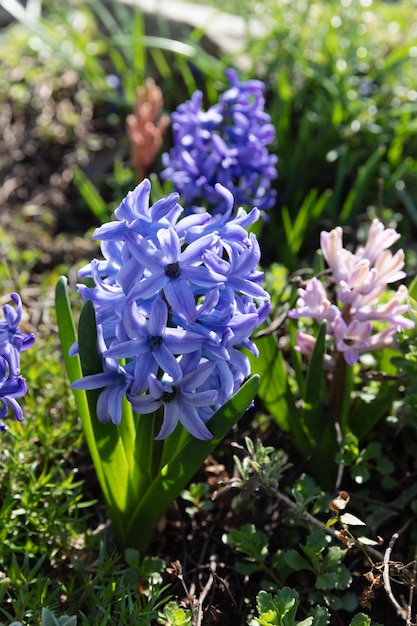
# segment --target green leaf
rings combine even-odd
[[[77,188],[88,207],[96,219],[102,224],[110,220],[110,211],[108,205],[99,193],[94,185],[86,176],[80,168],[74,168],[72,170],[74,182]]]
[[[265,408],[274,418],[280,429],[288,431],[290,427],[291,415],[294,411],[294,400],[288,385],[288,375],[284,359],[273,334],[269,334],[256,339],[255,343],[259,351],[259,356],[257,357],[250,353],[249,357],[251,365],[251,370],[253,374],[258,374],[260,378],[260,382],[257,395],[262,401]]]
[[[324,380],[323,361],[325,350],[326,326],[325,321],[319,328],[314,349],[308,367],[303,398],[303,405],[300,418],[291,420],[291,437],[300,452],[306,459],[311,456],[307,466],[309,472],[319,483],[322,487],[330,489],[334,482],[334,475],[336,471],[336,466],[333,461],[338,448],[334,427],[330,418],[329,412],[323,399],[323,384]],[[324,458],[327,463],[322,463]]]
[[[62,276],[57,281],[55,296],[55,303],[59,335],[65,367],[70,383],[83,377],[79,355],[70,358],[69,351],[76,341],[76,332],[68,292],[68,282],[66,277]],[[101,466],[100,458],[91,422],[89,407],[86,392],[81,390],[73,390],[77,408],[82,424],[87,443],[101,488],[106,501],[110,498],[107,488],[107,484]]]
[[[237,572],[243,576],[249,576],[256,572],[258,572],[260,568],[258,564],[256,563],[240,561],[237,561],[234,566]]]
[[[324,323],[320,326],[313,352],[311,356],[307,372],[305,394],[303,399],[305,404],[313,410],[317,408],[321,401],[323,377],[323,359],[325,348],[326,324]]]
[[[77,617],[75,616],[66,616],[66,615],[59,618],[58,617],[58,622],[59,626],[77,626]]]
[[[124,557],[126,561],[127,564],[133,569],[135,569],[139,567],[140,561],[140,555],[138,551],[132,548],[127,548],[124,552]]]
[[[122,542],[127,520],[137,500],[138,495],[138,488],[143,487],[139,476],[135,474],[134,459],[130,453],[135,439],[135,434],[132,413],[124,412],[120,426],[111,423],[105,424],[99,421],[96,412],[97,401],[101,392],[100,388],[86,391],[89,408],[89,415],[83,426],[89,448],[98,448],[98,457],[97,465],[104,476],[105,486],[104,493],[117,540]],[[91,301],[87,301],[81,311],[78,328],[78,345],[83,374],[86,376],[102,372],[102,359],[98,349],[96,324],[94,308]],[[128,452],[123,444],[126,440]]]
[[[52,612],[45,608],[42,608],[42,626],[59,626],[59,622],[58,621],[54,616]]]
[[[169,506],[187,485],[204,461],[220,442],[245,411],[253,399],[259,386],[259,376],[252,376],[230,400],[223,405],[206,424],[213,435],[212,439],[208,441],[199,440],[191,436],[185,444],[161,470],[135,508],[126,523],[122,537],[125,547],[136,547],[142,553],[146,550],[157,522]]]
[[[332,571],[328,571],[323,573],[317,577],[315,585],[317,589],[326,590],[334,589],[338,590],[342,590],[347,588],[351,585],[352,577],[348,569],[343,564],[339,563]]]
[[[412,281],[409,287],[408,286],[408,291],[409,295],[413,300],[417,301],[417,275]]]
[[[317,577],[315,585],[317,589],[326,590],[335,589],[336,587],[338,577],[336,573],[324,573]]]
[[[314,626],[327,626],[330,621],[330,615],[328,609],[322,606],[317,606],[310,609],[310,614],[312,614]]]
[[[153,584],[155,584],[162,581],[162,575],[166,568],[166,564],[164,560],[160,558],[156,557],[146,557],[140,564],[140,568],[139,570],[141,578]]]
[[[192,623],[192,616],[191,611],[187,609],[186,611],[178,607],[177,603],[174,601],[170,601],[165,605],[163,613],[160,615],[167,621],[163,622],[171,626],[185,626]]]
[[[386,147],[380,144],[373,153],[369,156],[367,160],[359,169],[359,171],[352,188],[348,194],[347,198],[344,203],[339,218],[343,223],[348,221],[363,209],[363,199],[368,189],[370,179],[379,165],[386,151]]]
[[[327,190],[318,198],[318,189],[311,189],[299,208],[295,219],[292,224],[288,207],[282,206],[281,213],[288,248],[292,258],[296,259],[301,247],[305,241],[306,235],[311,228],[312,224],[319,218],[328,205],[331,195],[331,191]]]
[[[136,434],[130,405],[125,400],[122,423],[119,427],[113,424],[104,424],[99,421],[96,414],[97,400],[101,389],[85,391],[73,390],[87,444],[117,537],[123,536],[125,524],[122,520],[123,515],[136,506],[140,487],[144,493],[149,485],[149,480],[144,486],[143,478],[135,464],[135,448]],[[69,357],[67,353],[76,340],[74,323],[69,302],[66,277],[60,277],[56,287],[56,305],[58,326],[65,364],[71,383],[85,376],[102,372],[102,359],[98,350],[96,326],[94,309],[91,301],[86,302],[81,312],[78,327],[78,340],[79,356]]]
[[[298,551],[294,549],[291,549],[286,552],[285,556],[285,560],[288,565],[295,571],[301,570],[305,570],[314,571],[311,565],[305,558],[300,555]]]
[[[259,622],[262,626],[272,624],[294,626],[297,611],[299,604],[299,596],[296,590],[288,587],[284,587],[277,591],[274,596],[264,591],[260,591],[257,597],[257,607],[260,617]]]
[[[344,551],[338,546],[330,546],[327,551],[324,557],[322,566],[323,570],[326,570],[333,566],[340,564],[344,555]]]
[[[398,397],[398,390],[403,381],[399,380],[389,380],[379,384],[377,393],[374,398],[366,402],[364,398],[360,398],[356,401],[355,406],[349,417],[349,425],[352,431],[357,437],[359,441],[363,440],[366,435],[373,430],[379,421],[391,410],[392,404]]]
[[[326,538],[326,534],[320,529],[316,528],[311,531],[307,537],[306,546],[308,548],[317,556],[321,554],[325,549],[328,545]]]
[[[336,515],[335,517],[329,518],[329,519],[326,523],[324,527],[326,529],[332,526],[338,522],[338,518]]]
[[[69,356],[69,351],[71,347],[76,341],[76,335],[74,322],[67,288],[68,282],[66,277],[62,276],[57,281],[55,293],[55,303],[58,326],[58,332],[62,349],[64,362],[66,371],[71,382],[82,377],[82,373],[80,363],[78,356],[72,357]],[[74,390],[74,394],[75,398],[85,398],[84,392],[79,392]]]
[[[257,530],[253,524],[247,524],[238,529],[233,529],[228,533],[224,539],[226,544],[248,556],[252,560],[258,562],[263,562],[268,553],[268,539],[265,533],[262,531]]]
[[[333,430],[326,426],[325,408],[322,399],[323,375],[323,359],[325,348],[326,326],[324,322],[320,327],[308,367],[303,398],[303,407],[298,418],[291,421],[291,436],[298,449],[305,458],[309,456],[314,447],[320,442],[320,452],[319,459],[334,459],[334,441]],[[314,466],[314,458],[310,468],[312,473],[320,482],[325,484],[326,476],[328,480],[330,476],[329,467],[324,468],[322,462]]]
[[[371,626],[371,619],[366,615],[362,613],[359,613],[354,616],[350,623],[350,626]]]

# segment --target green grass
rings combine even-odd
[[[310,231],[314,220],[353,224],[370,210],[382,217],[385,208],[404,216],[406,224],[412,216],[398,190],[403,188],[409,198],[415,198],[417,191],[417,164],[415,158],[417,139],[415,119],[417,103],[414,79],[417,67],[417,33],[415,28],[417,13],[408,3],[312,2],[298,0],[294,2],[280,2],[270,22],[271,36],[251,43],[255,72],[265,76],[269,85],[269,109],[276,127],[279,161],[278,200],[292,223],[299,221],[298,230],[304,240],[317,235],[317,230]],[[286,262],[294,267],[299,249],[286,250],[287,244],[280,234],[281,224],[278,211],[274,216],[274,236],[278,237],[286,255]],[[300,224],[299,210],[315,188],[320,206],[309,210],[315,215],[311,221],[307,215]],[[329,190],[327,198],[321,195]]]

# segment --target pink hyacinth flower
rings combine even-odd
[[[404,317],[405,313],[409,312],[408,295],[407,286],[401,285],[394,296],[388,302],[374,306],[363,306],[354,312],[355,319],[362,321],[371,320],[378,320],[389,323],[396,328],[400,328],[409,329],[414,328],[414,321],[408,318]]]
[[[367,258],[372,264],[379,254],[393,245],[401,236],[392,228],[385,228],[382,222],[374,218],[370,227],[366,244],[363,248],[357,248],[356,256],[360,258]]]
[[[357,362],[360,354],[367,349],[369,349],[369,342],[372,331],[372,324],[368,321],[364,322],[354,319],[347,325],[340,315],[334,322],[334,332],[336,349],[343,353],[345,359],[348,364],[352,365]]]
[[[327,319],[329,310],[332,306],[328,298],[325,290],[321,282],[315,277],[309,280],[305,288],[300,288],[298,291],[299,297],[296,303],[296,308],[289,311],[287,315],[291,318],[297,318],[310,317],[316,319],[320,323]]]
[[[296,344],[295,349],[305,356],[311,356],[315,346],[316,338],[309,334],[305,333],[301,331],[297,331],[296,336]]]

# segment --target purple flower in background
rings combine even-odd
[[[145,180],[122,201],[115,214],[118,219],[97,229],[93,238],[104,237],[101,245],[105,261],[94,260],[79,272],[81,276],[92,278],[95,286],[78,285],[84,300],[91,300],[95,308],[100,352],[103,360],[103,372],[85,377],[72,384],[75,389],[101,389],[96,413],[101,421],[119,424],[122,418],[122,400],[125,395],[136,412],[147,414],[163,407],[164,419],[158,438],[168,437],[179,421],[195,436],[201,439],[212,438],[205,423],[217,409],[235,393],[250,372],[249,361],[242,348],[257,352],[249,337],[266,318],[270,307],[269,296],[260,285],[263,276],[258,267],[260,252],[256,237],[245,229],[259,217],[259,211],[254,209],[248,214],[239,210],[233,215],[233,195],[220,185],[216,185],[216,193],[228,205],[225,215],[195,214],[180,219],[183,211],[174,193],[149,206],[150,182]]]
[[[375,218],[370,227],[366,244],[354,253],[343,247],[343,230],[338,227],[329,232],[321,232],[321,249],[336,284],[336,302],[332,303],[322,283],[316,278],[309,280],[304,288],[298,290],[299,295],[295,308],[290,310],[288,314],[289,318],[311,318],[319,324],[326,320],[326,332],[334,341],[334,349],[342,353],[347,363],[353,365],[362,353],[393,347],[395,334],[401,329],[414,329],[414,321],[404,316],[409,310],[407,288],[402,284],[394,295],[386,294],[385,299],[381,299],[389,284],[397,281],[404,277],[404,253],[401,248],[393,254],[389,249],[399,238],[399,234],[392,228],[387,228]],[[315,340],[313,336],[300,331],[297,335],[297,350],[309,357],[314,347]],[[330,355],[326,355],[326,362],[335,364]]]
[[[20,297],[17,293],[12,293],[10,296],[15,306],[7,304],[3,307],[4,320],[0,320],[0,431],[4,431],[7,428],[2,420],[7,416],[8,410],[10,407],[14,413],[17,420],[22,421],[23,417],[22,411],[16,399],[24,396],[27,390],[26,383],[20,372],[20,353],[33,345],[35,341],[35,337],[33,333],[22,333],[18,327],[22,316],[22,305]]]
[[[182,195],[186,208],[205,205],[211,213],[223,213],[226,209],[225,203],[215,190],[215,184],[220,183],[234,194],[236,204],[251,208],[255,206],[265,211],[274,205],[276,194],[271,188],[271,181],[277,177],[276,165],[277,157],[268,153],[268,147],[275,139],[275,130],[264,108],[265,102],[263,94],[265,86],[259,79],[240,82],[234,69],[228,69],[226,73],[231,85],[220,97],[218,102],[206,111],[202,109],[202,92],[196,91],[190,100],[180,105],[172,115],[173,149],[161,157],[165,168],[161,174],[162,178],[172,181],[175,189]]]

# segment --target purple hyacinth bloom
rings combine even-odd
[[[106,350],[106,346],[104,341],[102,328],[99,324],[97,328],[98,347],[103,355],[103,371],[99,373],[85,376],[71,384],[72,388],[78,390],[85,390],[102,389],[97,402],[96,412],[98,417],[101,422],[106,423],[112,422],[116,425],[120,425],[122,417],[122,406],[123,398],[130,389],[134,380],[133,375],[124,367],[119,364],[116,359],[104,356]]]
[[[142,240],[132,242],[128,235],[126,243],[133,257],[142,265],[146,265],[149,272],[142,281],[133,286],[129,292],[128,297],[130,301],[140,298],[145,300],[156,296],[162,290],[171,307],[188,322],[193,322],[196,318],[196,311],[193,290],[203,288],[212,288],[224,282],[224,277],[203,264],[203,253],[216,244],[218,238],[213,235],[204,236],[193,242],[182,251],[180,239],[174,229],[170,227],[158,231],[157,236],[158,244]]]
[[[186,329],[168,327],[168,307],[160,296],[153,301],[148,318],[134,302],[126,307],[123,321],[127,339],[104,351],[103,356],[121,359],[135,358],[134,379],[130,393],[134,395],[144,392],[147,388],[149,374],[157,374],[159,367],[175,381],[182,377],[182,370],[175,356],[200,350],[205,338]]]
[[[183,210],[178,203],[179,196],[178,193],[173,193],[150,206],[149,202],[150,190],[150,180],[144,179],[135,189],[128,194],[115,211],[115,215],[118,221],[104,224],[95,231],[93,239],[107,240],[120,239],[130,230],[144,237],[148,237],[156,234],[159,228],[167,226],[176,221]]]
[[[208,390],[199,390],[208,378],[215,367],[215,363],[203,362],[196,368],[191,368],[190,371],[185,370],[180,380],[174,383],[168,376],[164,375],[160,381],[154,374],[149,374],[149,393],[130,400],[135,411],[142,414],[152,413],[161,407],[165,408],[163,422],[156,439],[163,439],[173,432],[178,422],[182,423],[187,430],[198,439],[209,440],[212,436],[205,423],[201,413],[201,408],[213,407],[217,402],[218,391],[214,389]],[[213,415],[213,409],[211,409],[206,417]]]
[[[275,139],[275,130],[268,115],[264,110],[264,85],[259,79],[241,82],[233,68],[226,71],[231,86],[221,95],[218,102],[206,111],[202,109],[202,93],[198,91],[193,94],[191,100],[180,105],[172,115],[173,149],[161,157],[165,167],[162,177],[173,182],[175,190],[181,194],[187,207],[204,205],[213,213],[223,213],[226,209],[225,204],[215,191],[215,184],[220,183],[234,194],[237,204],[250,208],[255,206],[265,211],[274,205],[276,194],[271,188],[271,182],[277,175],[276,165],[277,157],[268,153],[268,147]]]
[[[97,229],[93,238],[102,238],[103,261],[94,260],[80,272],[80,276],[92,278],[94,286],[79,285],[79,290],[84,300],[91,300],[95,309],[100,352],[103,363],[103,372],[86,377],[72,384],[75,389],[101,389],[96,414],[101,421],[119,424],[122,419],[122,400],[125,395],[136,411],[147,414],[163,407],[165,419],[158,437],[165,438],[179,421],[196,437],[207,439],[211,435],[204,424],[214,412],[236,392],[250,372],[249,361],[242,348],[257,352],[249,337],[266,318],[270,307],[269,296],[260,285],[263,276],[258,267],[260,252],[256,237],[248,234],[246,227],[254,222],[259,215],[259,210],[233,212],[234,196],[219,184],[215,191],[227,204],[226,214],[213,216],[205,212],[182,217],[183,210],[173,193],[151,206],[149,201],[150,185],[146,179],[123,201],[115,212],[116,220]],[[73,355],[79,348],[75,345],[71,351]]]
[[[20,372],[20,353],[33,345],[35,341],[35,335],[32,333],[22,333],[19,328],[19,324],[22,316],[22,303],[20,297],[17,293],[12,293],[10,296],[15,306],[7,304],[3,307],[4,319],[0,321],[0,431],[4,431],[6,427],[2,420],[7,416],[9,408],[11,408],[17,420],[22,422],[23,416],[21,408],[16,399],[24,396],[27,391],[26,383]]]

